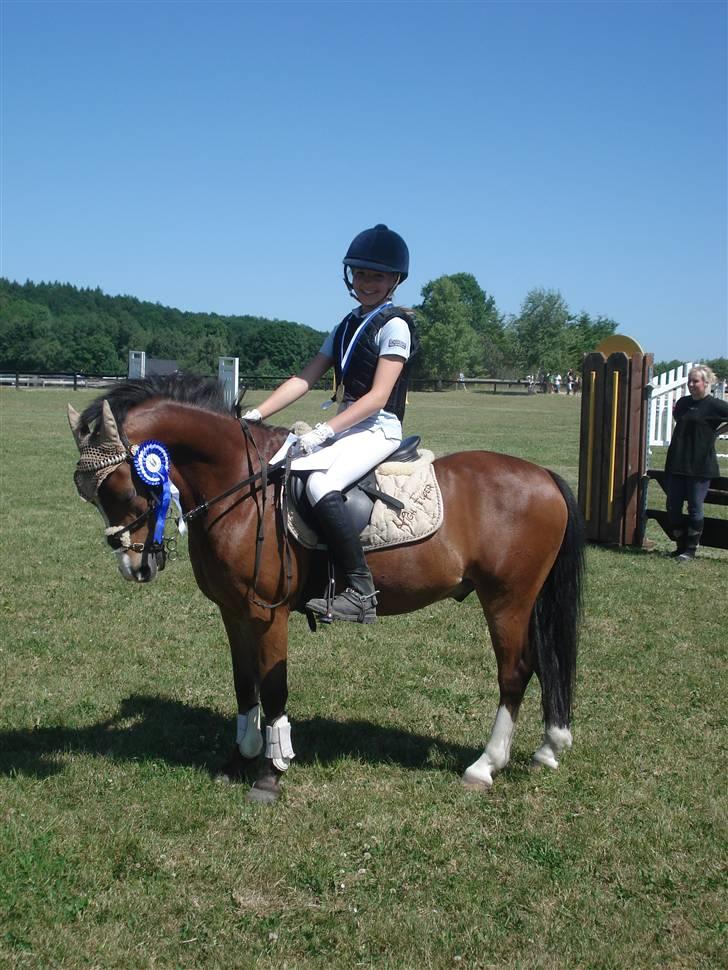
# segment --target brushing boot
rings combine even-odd
[[[305,608],[324,622],[339,620],[369,624],[376,622],[376,593],[371,575],[362,548],[360,539],[349,518],[341,492],[330,492],[315,505],[313,510],[322,534],[328,545],[331,557],[346,576],[347,588],[329,601],[325,598],[309,600]]]
[[[703,528],[699,529],[688,528],[684,551],[679,556],[677,561],[684,562],[688,562],[694,560],[696,556]]]

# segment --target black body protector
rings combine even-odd
[[[418,350],[419,344],[413,316],[401,307],[391,306],[382,309],[367,325],[358,338],[357,347],[342,378],[341,359],[361,322],[361,318],[353,312],[346,316],[337,329],[334,341],[334,358],[336,389],[344,387],[344,401],[356,401],[371,390],[379,357],[379,349],[376,342],[376,338],[383,325],[396,316],[406,321],[410,331],[410,355],[383,409],[397,415],[401,423],[404,417],[408,383],[408,374],[412,360]]]

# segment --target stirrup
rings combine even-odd
[[[315,619],[328,624],[337,620],[367,624],[371,624],[377,621],[376,609],[377,601],[376,590],[369,594],[363,594],[349,587],[331,600],[327,599],[311,599],[305,607],[310,626],[315,630]]]

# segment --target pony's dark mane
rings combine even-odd
[[[171,375],[158,375],[126,381],[114,387],[104,395],[96,399],[84,410],[81,416],[82,424],[89,428],[101,417],[103,400],[107,400],[117,422],[122,427],[130,410],[142,403],[157,398],[195,406],[215,413],[230,414],[230,408],[225,400],[223,388],[217,380],[190,374],[175,373]]]

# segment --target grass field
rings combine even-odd
[[[311,636],[302,616],[291,620],[290,712],[297,756],[276,807],[248,804],[243,787],[215,783],[214,774],[233,744],[235,707],[226,641],[216,609],[197,591],[185,553],[151,586],[124,583],[104,542],[100,517],[76,497],[71,476],[77,453],[64,416],[68,398],[81,411],[91,392],[2,390],[0,396],[2,478],[0,703],[0,968],[303,967],[711,968],[726,964],[726,589],[728,553],[708,550],[690,567],[666,559],[668,543],[654,524],[655,552],[590,550],[574,726],[575,745],[557,772],[532,772],[528,763],[542,733],[537,686],[527,693],[510,764],[487,796],[462,790],[458,775],[482,750],[497,704],[495,664],[477,602],[446,603],[365,629],[340,626]],[[561,397],[449,393],[412,395],[406,428],[437,453],[483,447],[517,454],[553,468],[576,486],[579,401]],[[289,415],[317,419],[315,402],[308,400]]]

